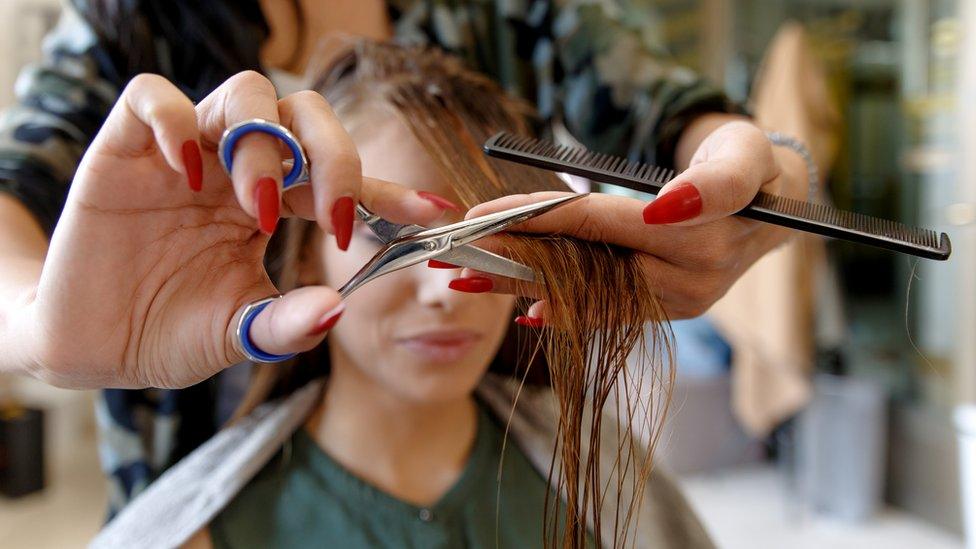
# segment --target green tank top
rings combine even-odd
[[[555,494],[510,438],[502,461],[503,430],[479,402],[477,435],[471,455],[459,479],[438,502],[429,507],[419,507],[391,496],[355,476],[321,450],[301,427],[284,447],[209,525],[214,548],[280,548],[316,546],[352,548],[401,547],[443,548],[467,547],[472,548],[542,547],[545,529],[543,517],[547,490],[552,504]],[[503,466],[500,481],[497,476],[500,460]]]

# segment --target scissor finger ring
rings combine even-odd
[[[239,139],[249,133],[256,132],[265,133],[276,137],[286,144],[291,151],[293,156],[289,172],[283,178],[283,191],[293,186],[309,183],[309,164],[306,153],[295,135],[288,129],[280,124],[257,118],[237,123],[227,128],[222,135],[218,149],[218,156],[225,171],[230,176],[232,168],[234,149]]]

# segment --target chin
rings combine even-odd
[[[421,403],[431,403],[452,401],[470,396],[488,369],[486,364],[471,365],[470,360],[450,365],[441,363],[433,364],[419,364],[414,361],[407,363],[392,361],[387,371],[380,374],[380,382],[386,386],[389,392],[412,402]]]

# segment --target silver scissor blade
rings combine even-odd
[[[418,225],[403,225],[390,222],[375,214],[360,204],[357,204],[356,209],[357,215],[383,243],[388,243],[399,237],[414,234],[426,230],[426,228]]]
[[[411,235],[415,238],[429,239],[438,243],[439,248],[451,249],[462,246],[504,230],[511,226],[521,223],[586,196],[588,193],[570,195],[497,212],[442,227],[431,229]]]
[[[469,244],[452,249],[436,257],[437,260],[463,267],[474,269],[479,271],[531,282],[535,281],[535,272],[527,266],[510,259]]]

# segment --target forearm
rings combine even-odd
[[[14,196],[0,192],[0,345],[5,350],[0,356],[0,372],[25,372],[31,369],[30,361],[23,352],[20,344],[27,335],[23,332],[24,322],[20,318],[38,283],[48,244],[47,240],[40,226],[29,211]]]

